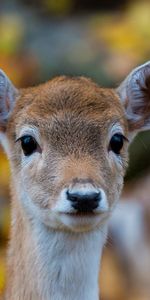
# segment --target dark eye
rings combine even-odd
[[[25,156],[29,156],[30,155],[37,150],[38,146],[37,142],[36,141],[32,136],[27,135],[25,136],[24,136],[20,138],[21,142],[21,146]]]
[[[121,150],[123,146],[125,137],[120,133],[117,133],[113,135],[110,141],[109,150],[112,150],[115,154],[119,155]]]

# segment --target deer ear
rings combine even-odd
[[[8,78],[2,70],[0,70],[0,131],[4,131],[6,127],[7,121],[13,109],[15,104],[15,100],[18,94],[19,94],[17,89],[16,89]]]
[[[121,84],[117,89],[117,91],[125,109],[126,115],[126,117],[128,121],[129,126],[129,130],[132,132],[140,131],[148,129],[150,129],[150,61],[146,63],[133,70],[129,75]]]

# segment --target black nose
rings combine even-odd
[[[99,203],[101,199],[100,192],[90,192],[84,193],[84,194],[79,191],[74,192],[68,191],[67,192],[67,199],[71,201],[72,203],[72,207],[78,211],[79,212],[91,212],[98,207]]]

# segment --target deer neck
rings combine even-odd
[[[44,300],[99,300],[99,295],[98,278],[100,261],[102,250],[104,243],[107,229],[104,227],[98,230],[82,233],[73,233],[57,231],[48,228],[37,220],[27,220],[16,201],[12,201],[12,222],[11,237],[9,251],[8,276],[9,285],[6,294],[6,299],[11,299],[12,297],[16,300],[22,299],[23,300],[31,299]]]

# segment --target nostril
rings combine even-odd
[[[100,192],[90,192],[84,193],[84,194],[79,191],[74,192],[68,191],[67,192],[67,199],[72,202],[72,207],[78,210],[78,211],[85,212],[90,212],[97,208],[101,199],[101,195]]]
[[[79,196],[79,194],[77,193],[72,193],[68,191],[67,192],[67,199],[73,202],[78,200]]]

